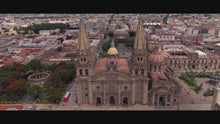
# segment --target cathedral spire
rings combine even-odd
[[[81,52],[82,50],[85,51],[88,49],[88,44],[86,34],[84,23],[84,22],[81,18],[80,20],[79,35],[78,43],[77,47]]]
[[[115,47],[114,41],[112,39],[111,46],[111,47]]]
[[[134,49],[143,50],[147,49],[146,48],[146,41],[144,37],[144,36],[143,21],[141,17],[140,15],[139,20],[137,27],[136,36],[135,40]]]

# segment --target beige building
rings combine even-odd
[[[163,48],[163,55],[165,56],[167,65],[172,69],[175,71],[178,71],[188,69],[198,70],[201,69],[206,69],[210,70],[219,69],[219,56],[215,54],[211,53],[206,53],[199,50],[195,50],[188,48],[183,45],[164,45]]]
[[[77,52],[77,59],[75,59],[76,66],[77,76],[75,80],[77,87],[77,100],[78,104],[105,105],[128,105],[141,104],[162,106],[171,105],[175,105],[179,103],[180,97],[181,88],[177,81],[174,80],[171,73],[164,68],[166,67],[165,62],[161,52],[156,48],[147,60],[146,45],[146,41],[144,37],[143,23],[141,18],[138,24],[133,52],[130,60],[119,58],[118,50],[114,46],[114,41],[111,47],[107,53],[107,57],[99,59],[95,56],[96,52],[95,52],[88,46],[87,37],[85,31],[84,24],[82,20],[80,22],[79,36],[79,40]]]

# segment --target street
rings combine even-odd
[[[74,81],[74,79],[68,86],[68,87],[65,93],[64,94],[64,95],[61,100],[60,103],[62,104],[64,101],[64,97],[67,92],[70,92],[70,95],[67,103],[75,103],[76,101],[76,85]]]

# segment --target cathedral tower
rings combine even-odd
[[[87,40],[85,28],[83,20],[81,18],[80,22],[79,35],[77,47],[77,57],[76,62],[77,72],[77,76],[87,76],[91,75],[90,69],[89,68],[91,59],[90,55],[91,55],[90,49],[88,44],[88,40]]]
[[[143,21],[141,17],[140,16],[139,21],[137,26],[137,30],[135,40],[134,47],[130,61],[130,67],[132,83],[132,90],[136,92],[132,92],[132,103],[135,104],[137,103],[142,104],[147,104],[148,100],[148,81],[149,83],[147,68],[147,60],[146,45],[146,41],[144,36]]]
[[[77,49],[77,56],[75,60],[76,72],[76,78],[75,80],[77,88],[77,102],[80,104],[91,104],[92,102],[92,90],[91,81],[91,77],[93,73],[93,69],[95,61],[95,57],[96,58],[89,47],[88,40],[86,34],[84,22],[81,18],[80,20],[79,35]]]
[[[131,70],[132,76],[146,76],[148,75],[147,70],[147,61],[146,44],[146,40],[144,36],[143,22],[141,16],[138,23],[137,29],[134,45],[133,53],[131,59]]]

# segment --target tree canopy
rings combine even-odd
[[[35,71],[36,69],[40,69],[41,65],[41,64],[40,60],[35,59],[31,60],[27,65],[27,68],[32,70]]]
[[[39,34],[39,31],[42,30],[51,30],[59,28],[61,33],[62,32],[64,31],[62,30],[70,29],[70,25],[67,23],[68,24],[58,23],[44,23],[40,24],[37,24],[31,25],[27,27],[22,27],[18,29],[19,33],[20,31],[24,31],[24,33],[27,33],[29,31],[34,31],[34,33]]]

